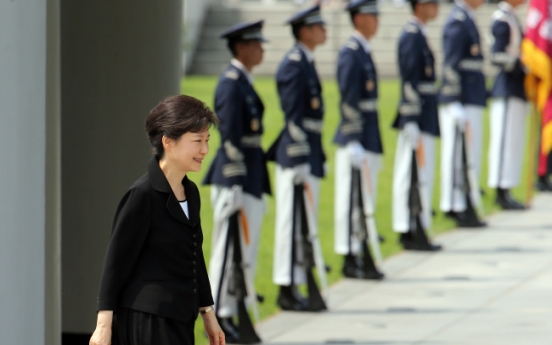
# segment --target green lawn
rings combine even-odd
[[[376,220],[379,232],[388,240],[382,245],[383,256],[387,257],[402,250],[397,241],[398,237],[391,229],[391,206],[393,166],[397,132],[390,128],[396,112],[399,95],[399,83],[395,80],[384,80],[379,83],[380,96],[379,103],[380,128],[382,132],[384,149],[384,165],[379,178]],[[319,232],[326,262],[333,268],[328,277],[330,285],[341,278],[340,270],[343,259],[333,252],[333,190],[334,181],[333,166],[335,146],[331,143],[339,118],[338,108],[339,94],[336,82],[332,80],[323,81],[323,92],[326,109],[323,139],[330,169],[329,174],[322,183],[320,207]],[[274,198],[268,197],[268,211],[264,220],[259,252],[259,259],[256,286],[258,292],[266,297],[264,304],[260,304],[260,314],[263,319],[279,311],[275,303],[278,288],[272,283],[272,271],[275,206]],[[268,148],[278,134],[283,125],[283,115],[280,108],[275,82],[272,78],[256,78],[255,87],[265,105],[263,147]],[[209,76],[193,76],[182,79],[182,93],[193,96],[205,102],[212,107],[217,78]],[[209,201],[209,187],[200,187],[202,199],[202,223],[205,236],[204,251],[208,261],[210,251],[212,223],[212,211]],[[494,192],[486,188],[487,171],[488,117],[486,113],[485,118],[485,145],[482,166],[481,184],[487,192],[484,200],[486,213],[497,212],[497,207],[493,204]],[[203,172],[191,176],[198,184],[202,179],[219,145],[219,137],[216,130],[212,130],[211,153],[205,161]],[[452,229],[455,224],[438,212],[433,224],[433,232],[437,234]],[[199,321],[196,326],[196,342],[203,345],[207,341],[202,335],[203,325]],[[439,181],[439,173],[436,177],[433,204],[434,209],[438,211]],[[514,191],[514,195],[525,200],[525,184]],[[272,175],[275,167],[270,165],[269,169]],[[439,169],[439,159],[435,168]]]

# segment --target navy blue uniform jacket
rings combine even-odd
[[[279,67],[276,76],[277,86],[281,107],[285,115],[285,126],[268,152],[268,158],[286,168],[291,168],[300,164],[309,163],[311,167],[311,174],[320,178],[324,176],[324,163],[326,159],[322,146],[321,136],[324,107],[322,96],[322,88],[314,64],[308,61],[306,54],[296,45],[292,50],[288,52]]]
[[[444,42],[444,54],[443,81],[439,101],[443,103],[447,103],[459,101],[463,104],[468,105],[486,106],[487,95],[484,76],[482,72],[483,58],[479,33],[475,24],[465,9],[456,5],[451,12],[447,19],[444,29],[443,44]]]
[[[200,219],[200,196],[196,185],[186,177],[182,181],[186,194],[190,218],[186,217],[155,157],[149,161],[148,172],[132,185],[120,202],[114,220],[113,229],[104,264],[98,299],[98,310],[111,310],[116,311],[121,308],[127,308],[187,322],[197,318],[199,307],[214,305],[202,249],[203,237]]]
[[[221,76],[215,94],[215,111],[220,121],[219,129],[221,137],[221,146],[218,150],[213,162],[203,182],[205,184],[216,184],[228,187],[238,185],[243,187],[243,191],[259,198],[265,193],[270,194],[270,187],[265,155],[261,147],[260,139],[263,132],[262,120],[264,109],[263,103],[248,80],[245,74],[237,67],[230,65]]]
[[[340,107],[341,113],[341,120],[333,141],[340,145],[345,145],[351,141],[359,141],[365,149],[375,153],[383,154],[383,149],[379,126],[377,103],[378,99],[378,82],[376,69],[370,54],[365,51],[361,44],[355,37],[351,37],[339,51],[337,75],[341,97]]]
[[[519,24],[513,13],[499,9],[494,15],[494,20],[492,24],[492,33],[494,38],[494,42],[492,46],[492,55],[491,59],[493,63],[501,69],[496,77],[491,93],[491,97],[516,97],[525,100],[526,98],[524,85],[525,73],[523,66],[520,61],[519,54],[521,47],[521,38],[523,38],[523,33]],[[518,42],[513,41],[514,36],[518,36]],[[511,48],[516,54],[508,53]]]
[[[419,24],[412,21],[405,26],[399,39],[398,52],[398,59],[401,82],[401,100],[399,105],[397,117],[392,127],[402,129],[407,122],[416,122],[421,131],[436,136],[440,135],[439,129],[436,88],[435,81],[436,81],[434,56],[430,48]]]

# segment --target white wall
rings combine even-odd
[[[45,164],[46,24],[46,2],[38,0],[0,1],[0,307],[0,343],[5,344],[44,344],[44,327],[45,253],[44,247],[45,235]]]

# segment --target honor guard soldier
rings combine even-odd
[[[379,128],[378,111],[378,87],[377,72],[371,54],[372,49],[369,40],[376,34],[378,26],[378,9],[376,0],[354,0],[347,7],[355,31],[339,51],[337,71],[337,76],[341,98],[340,105],[341,119],[333,141],[340,146],[336,149],[335,168],[335,253],[345,256],[342,271],[345,277],[363,279],[382,279],[384,275],[376,267],[373,258],[380,259],[378,235],[374,218],[378,175],[381,165],[383,150]],[[372,244],[372,254],[368,248],[368,243]]]
[[[478,217],[473,206],[481,206],[479,183],[479,172],[482,136],[483,116],[487,95],[485,85],[485,78],[482,72],[483,58],[479,33],[474,21],[474,10],[482,4],[484,0],[458,0],[446,21],[444,28],[444,55],[443,78],[439,101],[442,105],[439,116],[441,139],[441,189],[440,208],[446,215],[454,219],[459,227],[478,227],[487,226]]]
[[[498,9],[493,15],[491,30],[494,38],[490,61],[500,69],[491,92],[490,123],[491,134],[490,139],[488,185],[492,188],[496,188],[496,201],[503,209],[512,210],[520,210],[526,208],[522,204],[513,199],[510,194],[509,189],[519,185],[521,170],[523,163],[525,124],[527,112],[527,106],[524,85],[525,75],[524,68],[520,61],[521,42],[523,37],[523,30],[514,12],[514,8],[524,3],[526,0],[506,0],[499,3]]]
[[[321,138],[324,109],[321,84],[314,63],[313,50],[326,41],[325,24],[320,14],[320,6],[315,6],[298,13],[286,22],[291,25],[296,44],[285,56],[276,73],[277,86],[281,107],[285,115],[285,126],[268,153],[269,159],[276,161],[276,203],[275,246],[273,280],[280,288],[277,304],[284,310],[313,311],[327,309],[315,284],[311,270],[316,266],[322,284],[324,284],[324,264],[317,235],[317,222],[320,179],[325,175],[324,167],[325,157],[322,146]],[[309,300],[298,294],[297,286],[307,282],[309,286]]]
[[[398,48],[398,60],[401,79],[401,100],[393,127],[400,129],[395,157],[393,187],[393,230],[401,234],[400,241],[404,248],[412,250],[433,251],[441,249],[441,246],[430,244],[425,230],[431,227],[431,211],[435,162],[436,139],[439,135],[439,129],[436,88],[435,81],[434,55],[428,44],[426,23],[438,15],[438,0],[410,0],[413,16],[405,26],[400,36]]]
[[[214,229],[209,273],[219,322],[225,333],[227,342],[247,344],[260,342],[245,309],[245,298],[255,309],[257,296],[254,287],[254,282],[258,247],[263,216],[265,209],[263,194],[271,194],[267,171],[265,154],[261,148],[261,137],[263,133],[262,119],[264,106],[253,86],[251,74],[253,67],[261,63],[263,56],[262,44],[265,40],[262,33],[263,20],[252,23],[238,24],[224,32],[220,37],[227,40],[229,48],[233,56],[230,64],[220,77],[215,96],[215,111],[220,121],[221,145],[203,183],[211,185],[211,200],[214,211]],[[240,321],[237,325],[233,322],[236,315]]]

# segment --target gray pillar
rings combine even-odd
[[[118,202],[130,184],[145,172],[150,154],[144,130],[144,119],[161,98],[180,92],[181,25],[182,5],[181,0],[133,1],[125,1],[61,0],[62,68],[62,219],[63,333],[91,333],[95,325],[96,298],[104,255],[110,234],[113,216]]]
[[[61,91],[60,84],[61,78],[60,53],[60,0],[47,0],[47,17],[46,38],[47,42],[46,53],[46,159],[45,169],[46,181],[45,254],[45,345],[61,345],[61,101]]]
[[[45,164],[46,38],[46,2],[37,0],[22,1],[0,1],[0,10],[0,170],[0,307],[0,344],[44,344],[45,320],[44,296],[45,292],[44,278],[45,274]]]

